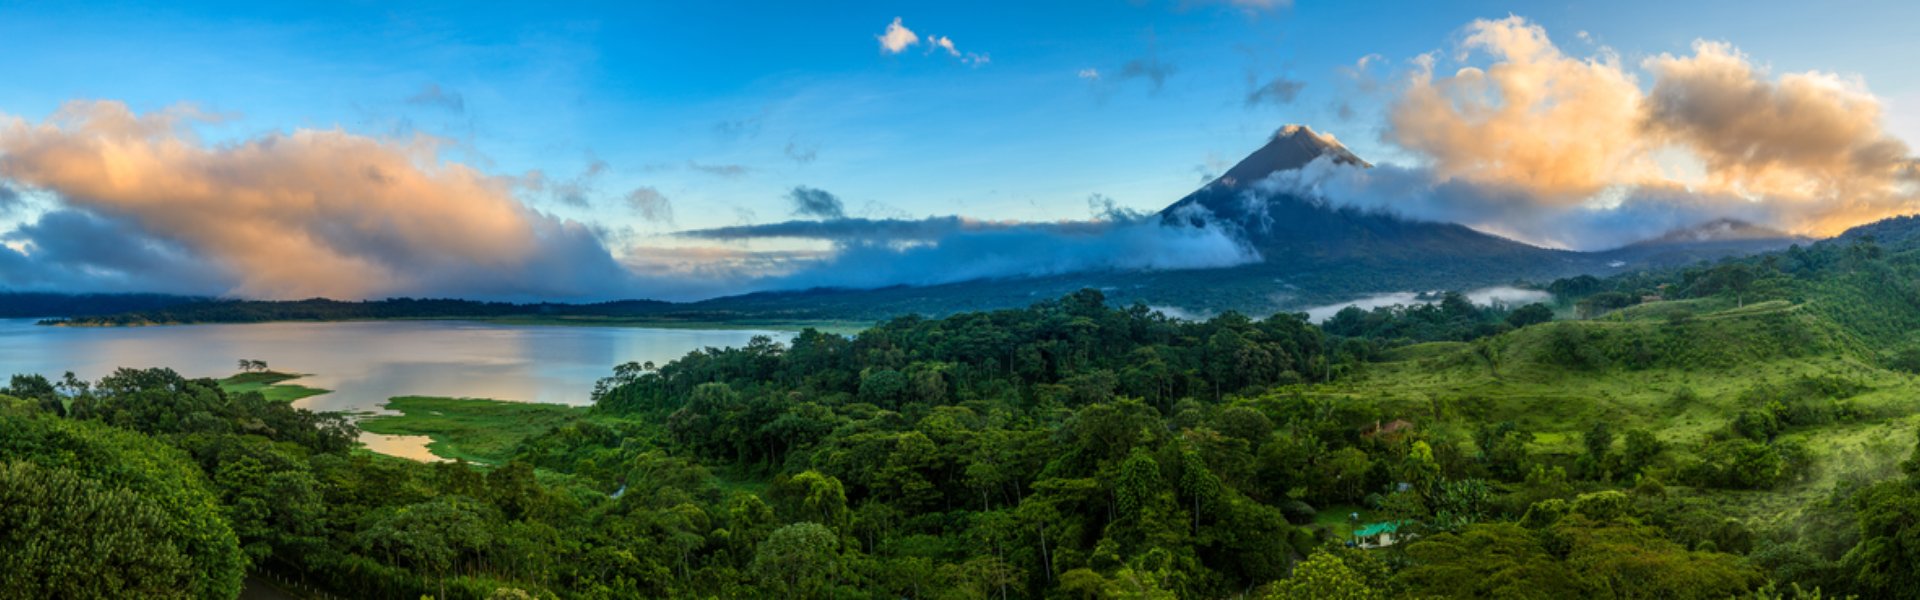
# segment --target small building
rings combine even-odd
[[[1414,424],[1406,419],[1396,419],[1383,423],[1377,421],[1373,424],[1361,428],[1361,435],[1368,438],[1383,437],[1390,439],[1396,439],[1413,428]]]
[[[1409,537],[1400,533],[1400,529],[1412,522],[1403,520],[1376,523],[1370,524],[1355,530],[1353,534],[1354,544],[1360,548],[1378,548],[1391,546]]]

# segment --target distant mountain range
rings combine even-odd
[[[1721,219],[1678,230],[1609,251],[1583,252],[1543,248],[1454,224],[1414,220],[1379,211],[1340,207],[1287,193],[1248,193],[1260,182],[1280,172],[1301,168],[1322,157],[1363,168],[1371,165],[1330,138],[1291,124],[1220,176],[1153,216],[1165,227],[1221,227],[1259,252],[1262,261],[1224,269],[1101,271],[1047,276],[988,279],[929,286],[898,286],[875,289],[819,289],[763,292],[685,303],[641,301],[592,305],[523,305],[505,312],[580,315],[608,312],[610,316],[708,322],[872,321],[904,314],[942,315],[956,312],[1022,306],[1089,287],[1103,290],[1112,301],[1181,309],[1192,315],[1233,310],[1256,315],[1328,304],[1386,292],[1471,289],[1588,274],[1600,276],[1774,250],[1809,240],[1741,221]],[[336,313],[381,312],[380,306],[306,305],[313,319]],[[255,319],[293,307],[290,303],[246,303]],[[232,314],[231,302],[219,311],[164,310],[174,316]],[[499,316],[500,305],[489,305],[489,316]]]
[[[704,301],[695,305],[751,310],[810,310],[832,306],[836,314],[858,313],[867,318],[904,313],[943,314],[956,311],[1022,305],[1084,287],[1102,288],[1112,300],[1178,308],[1197,315],[1231,309],[1256,315],[1331,303],[1384,292],[1479,288],[1587,274],[1605,275],[1774,250],[1811,240],[1728,218],[1689,227],[1620,248],[1599,252],[1580,252],[1539,247],[1454,224],[1413,220],[1383,212],[1336,206],[1286,193],[1249,194],[1256,184],[1279,172],[1302,168],[1323,156],[1342,164],[1369,167],[1369,163],[1335,141],[1304,126],[1290,125],[1220,176],[1157,214],[1163,225],[1173,227],[1225,227],[1260,253],[1262,262],[1217,269],[1104,272],[975,281],[934,286],[855,290],[831,289],[761,293]]]

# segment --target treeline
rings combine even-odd
[[[290,301],[264,301],[221,299],[169,304],[143,309],[124,309],[113,313],[52,320],[47,324],[97,326],[215,323],[249,323],[283,321],[344,321],[349,320],[487,318],[557,316],[602,316],[613,317],[657,314],[675,305],[662,301],[632,300],[589,304],[484,302],[471,300],[398,298],[361,301],[344,301],[316,298]]]
[[[1770,301],[1783,301],[1804,306],[1841,326],[1883,352],[1887,365],[1902,359],[1920,367],[1920,340],[1911,339],[1910,333],[1920,328],[1920,236],[1910,230],[1920,229],[1920,217],[1899,217],[1857,228],[1835,238],[1806,246],[1794,245],[1782,251],[1672,269],[1634,273],[1604,279],[1582,276],[1554,281],[1546,287],[1561,306],[1575,310],[1577,316],[1592,318],[1652,301],[1707,300],[1710,304],[1662,312],[1663,318],[1682,321],[1711,310],[1740,307]],[[1884,235],[1893,241],[1884,245],[1877,236]]]
[[[41,292],[14,292],[0,291],[0,318],[43,318],[82,317],[154,310],[173,306],[210,301],[210,298],[146,293],[112,294],[72,294]]]
[[[1336,356],[1345,361],[1378,359],[1383,350],[1404,345],[1429,342],[1465,342],[1500,334],[1514,329],[1551,321],[1555,318],[1554,309],[1543,303],[1513,304],[1498,302],[1476,306],[1464,294],[1449,291],[1441,294],[1436,301],[1377,307],[1366,310],[1353,305],[1342,309],[1319,325],[1330,338],[1338,341]]]

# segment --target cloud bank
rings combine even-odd
[[[820,240],[835,242],[921,242],[938,240],[949,236],[1006,231],[1024,228],[1029,228],[1063,234],[1081,235],[1099,233],[1112,227],[1111,223],[1096,221],[1067,221],[1055,223],[1035,223],[1015,221],[987,221],[954,216],[919,219],[888,219],[842,218],[827,220],[795,220],[764,224],[744,225],[685,231],[675,234],[681,237],[723,241],[786,238]]]
[[[808,216],[824,219],[841,219],[845,217],[844,203],[836,196],[824,190],[802,186],[796,186],[786,196],[793,205],[793,215]]]
[[[1286,175],[1270,186],[1342,203],[1468,225],[1531,242],[1583,249],[1614,246],[1717,217],[1743,218],[1807,235],[1830,236],[1850,226],[1920,208],[1915,189],[1920,176],[1909,147],[1883,130],[1881,103],[1856,80],[1820,71],[1773,76],[1726,43],[1696,42],[1689,56],[1662,54],[1643,61],[1638,73],[1605,46],[1588,57],[1571,56],[1555,45],[1544,29],[1519,17],[1473,22],[1453,54],[1460,65],[1450,74],[1440,72],[1441,53],[1418,56],[1388,109],[1384,140],[1413,152],[1423,163],[1411,168],[1385,167],[1367,173],[1327,164]],[[1639,71],[1651,77],[1651,87],[1642,88]]]
[[[422,137],[401,141],[380,140],[335,130],[302,130],[219,144],[202,143],[189,126],[206,118],[189,108],[136,114],[119,102],[72,102],[41,123],[0,115],[0,178],[57,195],[66,207],[9,234],[7,285],[22,287],[35,282],[99,288],[144,281],[149,288],[169,287],[179,274],[196,288],[253,297],[290,298],[323,295],[354,298],[398,294],[577,297],[616,293],[630,281],[586,226],[531,211],[512,197],[508,180],[435,159],[437,141]],[[96,282],[57,281],[35,273],[61,269]],[[77,241],[120,248],[118,253],[87,252],[69,245]]]
[[[681,232],[682,237],[729,241],[782,238],[828,242],[831,249],[792,264],[791,272],[758,279],[751,284],[757,289],[785,289],[819,287],[877,287],[891,285],[931,285],[981,279],[1055,275],[1089,271],[1172,270],[1230,267],[1263,260],[1259,253],[1222,227],[1165,226],[1156,218],[1045,223],[981,221],[956,217],[935,217],[924,219],[839,219],[820,221],[798,221]]]

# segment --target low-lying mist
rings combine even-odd
[[[1432,293],[1422,294],[1411,292],[1391,292],[1378,294],[1340,303],[1309,307],[1295,312],[1305,312],[1312,323],[1321,323],[1347,307],[1355,307],[1365,310],[1394,306],[1411,306],[1438,302],[1441,295]],[[1483,306],[1517,306],[1551,300],[1552,295],[1545,291],[1505,286],[1495,286],[1472,290],[1464,293],[1470,302]]]

